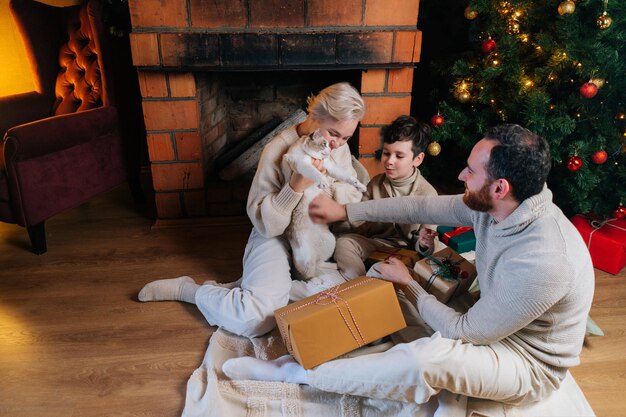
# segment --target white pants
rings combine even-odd
[[[292,278],[290,272],[290,258],[289,243],[283,237],[265,238],[253,228],[246,246],[243,259],[243,273],[240,286],[232,289],[208,284],[200,286],[195,295],[195,302],[209,324],[221,327],[237,335],[252,337],[263,335],[275,327],[274,310],[287,305],[292,289]],[[306,283],[294,281],[293,300],[307,297],[344,281],[336,270],[329,272]]]
[[[476,346],[456,340],[443,338],[437,331],[433,336],[397,345],[385,352],[328,362],[308,371],[309,385],[325,391],[383,399],[389,399],[422,404],[442,390],[473,397],[494,400],[512,404],[523,404],[542,400],[559,387],[560,381],[537,363],[519,352],[507,339],[488,346]]]

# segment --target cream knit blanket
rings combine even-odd
[[[560,389],[544,402],[523,407],[513,407],[492,401],[462,398],[442,392],[427,403],[420,405],[387,400],[379,400],[324,392],[305,385],[274,382],[229,380],[221,371],[222,365],[228,358],[252,356],[262,359],[273,359],[283,355],[287,352],[278,332],[274,331],[266,336],[250,339],[234,335],[219,328],[212,336],[202,364],[192,375],[188,382],[183,417],[326,417],[379,417],[383,416],[440,417],[463,417],[572,416],[594,416],[592,409],[569,372]]]

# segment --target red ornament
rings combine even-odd
[[[598,91],[598,87],[592,82],[587,82],[580,87],[580,94],[584,97],[589,99],[594,97],[597,93]]]
[[[573,171],[577,171],[581,168],[583,164],[583,160],[577,155],[575,155],[570,157],[567,163],[567,166],[568,170]]]
[[[608,157],[607,152],[603,150],[601,150],[592,154],[592,160],[594,163],[599,165],[605,163]]]
[[[622,219],[626,217],[626,207],[620,205],[613,213],[614,217],[621,220]]]
[[[482,50],[485,54],[489,54],[493,52],[497,49],[497,45],[495,41],[491,37],[484,41],[483,41],[481,46]]]
[[[444,122],[444,117],[439,114],[435,114],[437,115],[432,116],[431,121],[430,119],[432,125],[436,127],[441,126]]]

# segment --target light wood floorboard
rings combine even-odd
[[[193,305],[175,302],[138,303],[135,296],[142,286],[153,279],[190,275],[199,283],[208,279],[225,282],[237,279],[241,271],[241,258],[251,226],[247,220],[183,225],[176,227],[154,228],[148,215],[133,206],[127,187],[121,187],[82,206],[55,217],[47,223],[48,253],[39,257],[29,252],[26,230],[15,225],[0,223],[0,417],[40,417],[179,416],[182,412],[187,379],[200,363],[213,330]],[[571,371],[599,417],[626,417],[626,271],[616,277],[596,270],[597,283],[592,315],[607,335],[589,339],[582,356],[582,364]]]

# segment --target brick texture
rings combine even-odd
[[[395,37],[393,62],[419,62],[420,60],[422,33],[421,31],[398,31]]]
[[[362,124],[390,124],[398,115],[407,114],[410,112],[411,96],[391,97],[387,96],[379,97],[372,97],[364,96],[364,98],[367,108],[366,114],[362,121]]]
[[[203,188],[204,184],[203,171],[201,163],[192,163],[181,162],[177,163],[153,163],[151,166],[153,178],[154,191],[178,190],[199,189]]]
[[[144,101],[143,106],[145,126],[147,130],[163,130],[186,129],[198,129],[198,123],[197,104],[195,100],[178,100],[176,101]]]
[[[383,69],[370,69],[362,72],[361,87],[361,93],[381,93],[385,91],[386,85],[387,74],[387,70]]]
[[[168,93],[166,77],[164,73],[154,72],[139,71],[138,76],[139,84],[142,97],[167,97]]]
[[[381,138],[381,127],[361,127],[359,131],[359,155],[374,154],[381,146],[382,139]]]
[[[160,35],[161,43],[161,53],[164,66],[176,68],[194,66],[216,66],[220,64],[219,53],[219,39],[218,35],[201,33],[197,34],[187,33],[164,33]]]
[[[308,0],[307,4],[308,22],[308,26],[360,26],[362,23],[362,0],[344,0],[340,1],[334,0]]]
[[[365,157],[363,158],[359,158],[359,162],[365,167],[369,174],[371,178],[378,174],[384,172],[384,168],[380,160],[373,157]]]
[[[389,69],[388,74],[388,93],[412,93],[413,76],[414,68],[399,68],[397,69]]]
[[[175,159],[175,155],[170,133],[165,133],[151,134],[147,134],[148,149],[149,153],[150,161],[170,161]]]
[[[391,62],[393,42],[393,32],[363,32],[361,33],[347,33],[337,35],[337,61],[341,64],[373,64],[386,63]]]
[[[173,27],[187,27],[186,1],[152,0],[129,0],[129,10],[133,28],[142,27],[166,26]]]
[[[201,140],[199,132],[176,132],[175,137],[178,160],[184,161],[195,160],[201,160],[202,157]]]
[[[304,27],[304,4],[303,0],[249,0],[250,14],[250,27],[267,28]]]
[[[169,81],[170,91],[171,97],[195,97],[196,93],[195,80],[193,73],[171,73],[168,75]]]
[[[419,5],[419,0],[395,0],[391,2],[388,0],[367,0],[365,8],[365,26],[388,26],[392,25],[403,26],[416,26],[417,22]]]
[[[246,0],[190,0],[191,25],[195,28],[208,28],[212,29],[221,28],[244,28],[247,24],[247,15]],[[180,3],[185,3],[181,0]]]
[[[136,66],[154,66],[160,64],[158,48],[157,35],[154,33],[130,33],[130,38],[132,58],[133,64]]]

